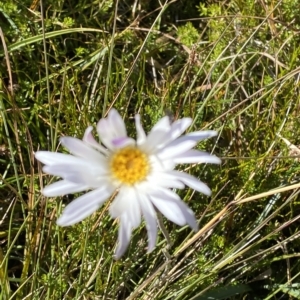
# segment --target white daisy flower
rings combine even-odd
[[[101,119],[97,125],[97,131],[103,145],[99,144],[93,137],[91,126],[86,129],[83,140],[71,137],[63,137],[59,140],[69,151],[73,155],[44,151],[36,152],[35,157],[44,164],[43,172],[64,178],[44,188],[42,192],[46,197],[53,197],[90,190],[67,205],[56,223],[61,226],[69,226],[79,222],[92,214],[117,190],[117,194],[110,207],[110,215],[114,218],[119,218],[120,224],[118,239],[118,246],[115,254],[118,259],[126,250],[130,241],[131,232],[140,225],[142,215],[145,221],[148,234],[148,252],[152,251],[155,247],[157,235],[157,222],[156,209],[173,222],[181,226],[188,224],[195,232],[198,226],[194,214],[171,188],[182,189],[186,185],[206,195],[210,195],[211,191],[206,185],[194,177],[186,173],[174,170],[176,164],[195,163],[220,163],[220,159],[207,153],[192,149],[197,142],[217,135],[216,131],[199,131],[180,136],[193,123],[191,118],[180,119],[171,124],[167,116],[162,118],[152,129],[148,135],[146,135],[141,124],[139,115],[135,116],[137,135],[137,140],[128,137],[124,122],[116,110],[112,109],[106,118]]]

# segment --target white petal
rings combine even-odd
[[[80,192],[88,189],[88,186],[84,185],[75,184],[75,183],[64,180],[63,180],[56,182],[47,186],[42,190],[42,194],[48,197],[54,197],[58,196],[63,195]]]
[[[157,190],[151,193],[152,194],[159,198],[160,198],[164,195],[168,198],[172,198],[174,200],[178,201],[182,201],[178,194],[169,189],[162,188],[158,188]]]
[[[127,205],[128,206],[126,212],[127,215],[133,228],[137,228],[140,224],[141,222],[141,211],[138,199],[137,200],[137,195],[134,195],[134,197],[126,199]]]
[[[172,158],[172,159],[176,164],[187,163],[208,163],[219,164],[221,163],[221,159],[213,155],[210,155],[209,153],[196,150],[189,150],[179,155]]]
[[[130,218],[131,222],[131,224],[135,227],[139,225],[141,221],[140,219],[141,215],[139,204],[136,193],[134,189],[135,188],[129,187],[125,186],[121,187],[118,194],[112,203],[109,209],[109,210],[111,217],[115,218],[119,217],[125,213],[127,213]]]
[[[182,213],[183,213],[187,223],[194,231],[197,231],[198,229],[198,225],[193,211],[182,201],[178,201],[177,203],[178,205],[181,209]]]
[[[121,216],[126,210],[127,207],[126,202],[126,194],[127,196],[130,192],[128,191],[127,193],[127,189],[125,186],[121,188],[116,196],[113,201],[109,208],[109,212],[112,218],[117,218]]]
[[[192,119],[190,118],[184,118],[177,120],[173,123],[172,122],[171,129],[170,133],[171,135],[171,140],[173,140],[180,136],[191,124],[192,123]]]
[[[121,148],[129,146],[134,146],[136,142],[135,141],[134,139],[127,137],[120,137],[122,138],[118,138],[111,140],[111,144],[116,148]]]
[[[155,206],[160,204],[160,208],[157,206],[158,209],[169,219],[175,223],[182,226],[183,225],[188,224],[193,230],[197,231],[198,227],[193,211],[182,201],[178,195],[168,189],[158,189],[151,198],[152,202],[156,200],[156,204],[154,203]]]
[[[174,175],[175,176],[185,184],[191,188],[204,194],[208,196],[212,195],[211,194],[211,191],[207,185],[200,181],[196,178],[184,172],[180,172],[175,170],[174,171],[170,171],[169,173]]]
[[[76,164],[80,163],[84,164],[86,162],[80,158],[76,157],[72,155],[59,153],[46,151],[37,151],[35,154],[35,156],[38,160],[47,165],[52,165],[64,163],[67,164]]]
[[[170,220],[176,224],[182,226],[186,224],[186,222],[185,217],[177,203],[173,200],[169,199],[162,195],[165,198],[158,198],[151,195],[150,196],[151,202],[155,205],[158,210]]]
[[[179,142],[178,139],[169,144],[164,148],[160,150],[157,154],[157,155],[161,160],[168,159],[175,157],[189,150],[196,145],[196,142],[194,141],[190,141],[188,140],[183,142]]]
[[[199,141],[213,137],[218,135],[218,131],[208,130],[206,131],[198,131],[189,133],[185,135],[185,136],[194,140]]]
[[[109,121],[106,119],[102,119],[98,122],[97,127],[97,131],[100,138],[103,144],[109,149],[114,149],[113,144],[112,146],[111,141],[113,138],[117,138],[112,134],[112,130],[110,127]]]
[[[76,183],[81,183],[86,178],[83,178],[89,175],[83,171],[83,166],[75,164],[74,165],[64,164],[60,164],[58,165],[53,165],[47,166],[47,165],[43,167],[43,172],[54,176],[58,176],[64,178],[65,178],[69,177],[71,182]],[[75,179],[70,179],[73,178]]]
[[[151,166],[152,169],[156,171],[160,171],[164,172],[165,171],[172,170],[176,167],[176,163],[171,159],[167,159],[161,160],[155,155],[150,155],[149,158]]]
[[[149,153],[154,151],[155,149],[159,149],[160,144],[161,144],[165,143],[171,128],[169,118],[168,116],[165,116],[157,122],[151,130],[147,137],[147,138],[142,148],[143,149],[147,150]]]
[[[218,133],[217,131],[207,130],[209,131],[202,131],[192,132],[178,138],[177,141],[183,142],[188,140],[198,142],[205,139],[213,137],[219,134]]]
[[[97,142],[92,134],[93,127],[91,126],[89,126],[85,131],[83,139],[84,142],[90,145],[102,153],[106,155],[107,155],[108,152],[107,149],[106,149]]]
[[[142,145],[140,146],[141,148],[142,149],[149,153],[155,153],[158,149],[162,148],[158,146],[160,146],[160,144],[163,144],[168,137],[169,132],[170,131],[166,129],[164,130],[157,130],[154,132],[150,132],[150,133],[147,137],[147,138],[146,142]]]
[[[166,145],[173,141],[179,136],[189,127],[192,122],[192,118],[184,118],[176,121],[170,125],[169,119],[168,117],[164,117],[161,121],[156,124],[157,128],[155,126],[152,130],[147,138],[147,149],[151,149],[152,153],[156,148],[157,150],[162,148]]]
[[[102,163],[105,161],[105,157],[98,151],[94,149],[90,146],[84,142],[76,138],[70,137],[62,137],[60,140],[63,145],[73,154],[77,156],[85,159],[85,160],[94,162],[98,163]]]
[[[169,117],[168,116],[164,116],[166,117],[161,118],[153,127],[150,132],[151,133],[155,133],[157,131],[162,131],[169,130],[171,129]]]
[[[88,165],[84,166],[76,164],[72,165],[61,164],[59,165],[44,166],[43,169],[44,172],[55,176],[59,176],[67,180],[76,184],[86,185],[92,188],[97,188],[103,184],[107,180],[107,176],[105,172],[97,165],[94,167]]]
[[[98,134],[100,138],[104,145],[110,149],[114,150],[114,146],[112,143],[113,140],[116,139],[127,137],[126,128],[123,120],[119,114],[115,109],[110,109],[112,110],[108,113],[108,117],[102,119],[98,122],[97,127]]]
[[[172,188],[183,189],[185,186],[177,177],[167,173],[163,172],[156,172],[147,177],[148,182],[154,186],[158,185],[158,186],[166,188]]]
[[[146,139],[146,135],[144,130],[141,124],[140,117],[140,115],[138,114],[136,115],[135,116],[135,123],[137,134],[137,144],[140,145],[144,143],[145,143]]]
[[[108,119],[111,126],[114,130],[117,136],[127,136],[127,134],[125,124],[122,118],[116,109],[112,108],[109,112],[108,115],[107,119]]]
[[[115,253],[115,258],[118,259],[123,255],[129,245],[132,228],[128,215],[126,213],[122,215],[120,219],[120,225],[118,235],[118,246]]]
[[[80,197],[74,200],[68,205],[67,205],[62,214],[57,221],[58,226],[69,226],[79,222],[89,216],[99,208],[108,198],[112,193],[112,188],[105,186],[87,193]]]
[[[156,213],[151,202],[150,202],[146,196],[142,195],[140,195],[140,205],[144,219],[145,219],[148,236],[148,253],[152,251],[154,248],[156,244],[157,234],[157,220]]]

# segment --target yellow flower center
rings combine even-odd
[[[114,178],[118,179],[120,181],[124,184],[131,185],[135,184],[135,183],[143,181],[149,173],[150,167],[147,155],[141,151],[137,148],[133,147],[126,147],[120,150],[119,150],[112,155],[110,162],[110,166],[111,172]]]

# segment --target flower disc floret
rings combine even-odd
[[[147,155],[139,149],[135,147],[126,147],[113,153],[110,160],[110,165],[111,173],[114,178],[118,180],[122,183],[128,185],[132,185],[140,182],[146,179],[147,175],[149,174],[150,168],[149,161]]]

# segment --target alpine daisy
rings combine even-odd
[[[45,151],[37,151],[34,156],[44,164],[43,172],[60,177],[63,179],[44,188],[42,192],[46,197],[51,197],[90,190],[67,205],[56,223],[61,226],[69,226],[81,221],[93,213],[117,190],[117,194],[109,209],[111,217],[120,219],[120,224],[116,254],[117,259],[124,253],[129,243],[132,230],[140,225],[142,215],[145,221],[148,234],[148,252],[152,251],[155,247],[157,234],[157,222],[156,209],[166,216],[171,221],[181,226],[187,224],[194,230],[197,231],[197,223],[194,214],[172,189],[182,189],[186,185],[209,196],[212,192],[205,184],[187,173],[174,170],[176,164],[193,163],[220,163],[220,159],[207,153],[191,149],[201,140],[215,136],[218,132],[212,131],[197,131],[181,136],[184,131],[192,124],[192,118],[186,118],[180,119],[171,124],[168,116],[163,117],[152,129],[148,135],[146,135],[141,124],[139,115],[134,116],[137,134],[137,140],[128,137],[123,119],[115,109],[111,109],[107,117],[100,120],[97,125],[97,130],[102,146],[93,138],[91,126],[86,129],[83,140],[71,137],[62,137],[60,140],[63,146],[67,148],[72,155]]]

